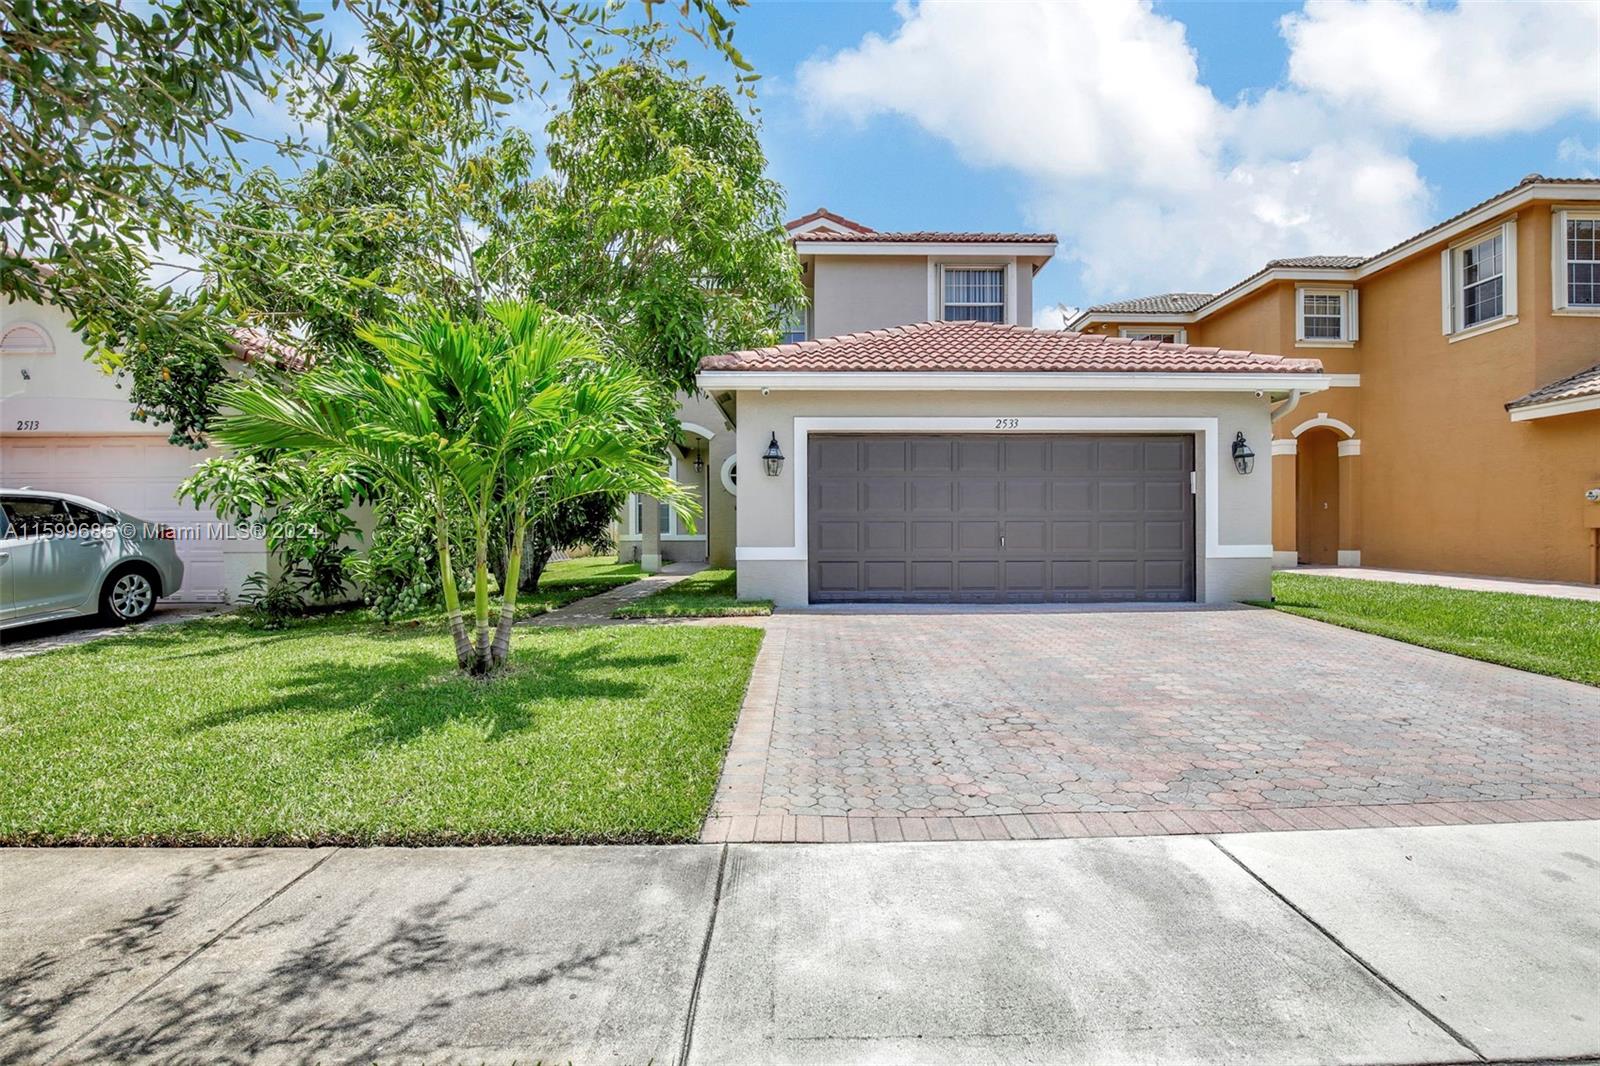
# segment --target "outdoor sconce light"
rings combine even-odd
[[[696,473],[704,472],[705,462],[701,450],[697,448],[695,454],[693,466]]]
[[[775,432],[773,432],[769,444],[764,453],[763,459],[768,476],[776,477],[780,475],[785,458],[777,441]]]
[[[1248,445],[1242,431],[1238,431],[1232,445],[1232,457],[1237,470],[1242,475],[1249,475],[1253,470],[1255,455]]]

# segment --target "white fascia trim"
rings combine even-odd
[[[1003,390],[1032,391],[1143,391],[1266,392],[1318,392],[1331,387],[1330,375],[1307,373],[1031,373],[975,372],[926,373],[908,372],[822,372],[706,371],[696,381],[702,390],[855,391],[945,391]]]
[[[1532,404],[1512,409],[1508,412],[1510,420],[1514,422],[1529,421],[1562,415],[1600,410],[1600,395],[1590,395]]]
[[[698,434],[708,441],[714,439],[716,435],[715,432],[701,425],[691,422],[683,421],[679,423],[681,429]]]
[[[1358,439],[1347,439],[1349,440],[1339,441],[1336,446],[1338,456],[1343,457],[1360,456],[1361,452],[1361,441]]]
[[[1082,312],[1066,327],[1075,331],[1080,324],[1107,322],[1176,326],[1192,323],[1197,320],[1194,312],[1182,313],[1132,313]]]
[[[1218,487],[1222,476],[1240,477],[1229,462],[1225,472],[1222,463],[1219,419],[1212,417],[1130,417],[1050,416],[1020,418],[1016,427],[1005,433],[1140,432],[1195,433],[1200,439],[1196,445],[1205,455],[1203,487],[1205,554],[1206,559],[1272,558],[1272,544],[1219,544],[1220,504]],[[834,417],[797,417],[793,419],[793,456],[789,465],[793,484],[794,527],[792,547],[738,547],[735,552],[737,561],[796,561],[808,559],[808,440],[810,433],[851,432],[940,432],[995,434],[994,417],[903,416],[899,417],[838,416]]]
[[[1330,387],[1336,388],[1349,387],[1359,387],[1361,383],[1361,374],[1332,374],[1327,376],[1330,378]]]
[[[1058,246],[1054,243],[1019,242],[975,243],[956,242],[816,241],[796,242],[796,251],[800,254],[867,256],[875,255],[980,256],[996,256],[1053,257]]]
[[[1298,448],[1298,438],[1280,439],[1275,438],[1270,443],[1270,455],[1275,456],[1296,456]]]
[[[1303,422],[1291,430],[1292,437],[1297,438],[1305,432],[1313,428],[1324,426],[1332,427],[1343,433],[1348,438],[1355,438],[1355,429],[1343,421],[1329,417],[1326,412],[1318,412],[1316,417]]]

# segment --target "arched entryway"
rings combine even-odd
[[[1338,445],[1343,436],[1331,428],[1316,427],[1298,436],[1296,467],[1297,503],[1297,539],[1298,561],[1305,565],[1337,565],[1339,561],[1340,539],[1340,470]]]

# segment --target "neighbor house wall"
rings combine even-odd
[[[1600,485],[1600,412],[1586,412],[1527,422],[1511,423],[1503,405],[1535,388],[1600,360],[1600,319],[1552,314],[1550,205],[1536,202],[1517,212],[1517,323],[1453,341],[1441,331],[1441,250],[1429,249],[1366,281],[1362,288],[1362,334],[1369,347],[1362,370],[1363,416],[1362,436],[1363,562],[1369,565],[1571,581],[1590,580],[1589,516],[1596,506],[1583,499],[1584,490]]]
[[[755,389],[738,391],[738,448],[743,455],[759,455],[774,432],[788,460],[777,478],[752,468],[741,483],[741,506],[738,513],[739,595],[745,598],[772,598],[782,606],[807,603],[807,560],[755,558],[795,546],[796,417],[939,417],[1019,418],[1018,434],[1056,431],[1028,424],[1030,418],[1074,417],[1115,418],[1216,418],[1220,463],[1213,480],[1206,441],[1197,441],[1198,493],[1196,498],[1197,598],[1207,603],[1270,597],[1271,464],[1264,459],[1268,428],[1267,402],[1247,393],[1160,393],[882,391],[773,392],[764,397]],[[1229,441],[1241,430],[1263,456],[1251,476],[1239,475],[1227,458]],[[1217,543],[1244,555],[1207,555],[1206,520],[1208,493],[1217,493]],[[1115,431],[1106,427],[1083,432]]]

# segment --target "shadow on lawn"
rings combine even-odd
[[[510,665],[490,680],[461,676],[435,634],[426,636],[431,649],[395,650],[376,663],[352,663],[324,660],[307,663],[294,674],[274,681],[270,697],[221,709],[191,720],[180,729],[188,735],[270,717],[349,716],[353,727],[343,741],[351,750],[366,751],[375,746],[408,743],[462,721],[480,723],[487,742],[539,727],[540,710],[555,701],[641,698],[649,685],[633,679],[636,671],[670,667],[684,658],[675,654],[636,655],[609,653],[589,646],[564,652],[522,645],[514,648]]]

